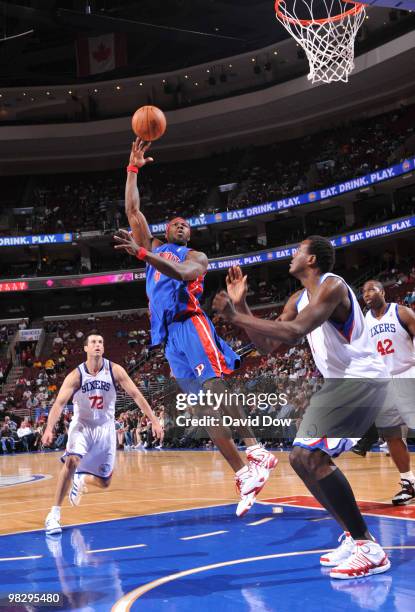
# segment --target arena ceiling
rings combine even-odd
[[[123,33],[126,37],[128,53],[128,65],[92,79],[96,80],[167,71],[235,55],[270,45],[289,36],[276,22],[272,0],[128,0],[0,0],[0,22],[3,41],[0,37],[0,85],[4,87],[58,84],[77,81],[75,44],[79,36],[90,37],[113,32]]]

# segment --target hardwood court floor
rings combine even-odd
[[[168,511],[238,502],[232,472],[218,452],[188,451],[151,451],[147,453],[119,451],[117,455],[117,462],[111,487],[103,491],[91,487],[89,493],[83,497],[80,507],[72,508],[66,499],[63,506],[62,525],[77,524]],[[0,456],[0,534],[43,528],[45,517],[53,501],[56,478],[61,466],[59,452]],[[364,459],[349,452],[336,461],[345,472],[359,500],[368,500],[376,502],[389,502],[398,489],[399,475],[390,458],[381,453],[369,453]],[[307,494],[306,489],[288,464],[288,453],[276,452],[279,464],[258,499]],[[7,485],[11,478],[25,480],[34,475],[51,476],[22,484]]]

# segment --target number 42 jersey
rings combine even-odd
[[[378,353],[383,359],[388,371],[389,375],[395,376],[404,372],[415,366],[415,352],[413,339],[400,318],[398,310],[398,304],[394,303],[389,303],[385,312],[380,319],[374,317],[370,309],[366,314],[366,323],[368,327],[370,339]]]
[[[116,396],[116,387],[112,372],[111,362],[104,358],[101,370],[95,376],[88,371],[86,363],[82,363],[78,368],[80,376],[80,386],[73,396],[74,414],[74,421],[89,425],[101,425],[109,421],[114,420]]]

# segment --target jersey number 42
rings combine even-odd
[[[388,339],[386,339],[382,342],[380,339],[377,344],[377,351],[383,356],[394,353],[396,351],[393,347],[393,345],[392,340]]]

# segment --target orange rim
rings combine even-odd
[[[328,16],[327,18],[317,19],[297,19],[286,15],[281,12],[279,6],[283,0],[275,0],[275,7],[276,15],[283,21],[293,24],[299,24],[304,26],[308,26],[314,24],[322,24],[331,22],[335,22],[339,21],[345,17],[358,14],[364,7],[364,5],[360,3],[353,3],[354,5],[351,9],[334,16]],[[350,3],[349,0],[341,0],[346,2]]]

